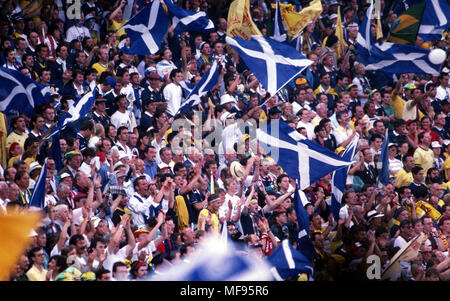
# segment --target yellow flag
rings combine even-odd
[[[337,58],[339,58],[343,56],[344,54],[344,43],[343,30],[341,16],[340,6],[338,6],[338,11],[337,16],[338,14],[337,20],[335,34],[338,39],[338,46],[336,50]]]
[[[2,113],[0,113],[0,164],[2,164],[3,168],[6,169],[7,167],[7,161],[8,151],[6,148],[6,140],[8,132],[7,131],[7,125],[6,116]]]
[[[0,215],[0,281],[8,281],[12,269],[18,261],[28,245],[30,241],[29,233],[34,228],[36,228],[37,223],[40,221],[41,217],[39,213],[21,212],[17,213],[9,213],[6,215]]]
[[[301,32],[310,22],[319,17],[323,10],[321,0],[313,0],[310,5],[299,12],[296,12],[292,4],[280,4],[281,15],[285,25],[287,28],[287,35],[292,39],[297,37]],[[275,4],[272,4],[272,7],[275,8]]]
[[[251,17],[250,10],[249,11],[250,4],[249,0],[236,0],[230,4],[229,10],[227,24],[228,22],[227,31],[227,36],[234,37],[241,37],[248,40],[253,35],[263,35],[258,28],[254,23]]]

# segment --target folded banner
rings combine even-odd
[[[287,33],[291,40],[292,39],[296,38],[309,23],[318,17],[319,17],[323,10],[321,0],[313,0],[310,5],[306,7],[299,12],[296,12],[292,4],[280,4],[281,13],[283,21],[287,28]],[[275,4],[272,4],[272,7],[275,8]]]
[[[228,15],[228,20],[227,37],[241,37],[248,40],[253,35],[263,35],[258,28],[254,23],[251,16],[249,8],[250,6],[250,0],[236,0],[230,4]]]

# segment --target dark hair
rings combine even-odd
[[[29,253],[29,257],[34,257],[36,252],[37,252],[43,249],[42,247],[34,247],[29,251],[28,255]]]
[[[78,241],[83,240],[84,240],[84,239],[83,235],[79,234],[75,234],[70,238],[69,243],[69,245],[76,245]]]
[[[110,271],[106,269],[102,268],[100,269],[95,273],[96,277],[96,279],[98,279],[102,278],[103,275],[109,273],[110,273]]]
[[[123,266],[127,267],[127,266],[124,262],[118,261],[114,263],[112,267],[113,274],[114,273],[116,272],[118,267]]]
[[[57,267],[60,267],[59,271],[61,272],[65,270],[67,268],[67,264],[66,257],[64,256],[59,255],[55,255],[51,257],[50,256],[49,262],[54,259]]]
[[[146,177],[144,176],[140,176],[136,178],[133,183],[133,188],[136,188],[139,183],[140,180],[146,180]]]
[[[413,167],[411,171],[413,175],[417,175],[422,169],[423,171],[423,168],[419,166],[418,167],[417,165]]]

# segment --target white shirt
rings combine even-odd
[[[134,225],[138,227],[138,228],[141,227],[145,226],[145,217],[149,217],[149,206],[152,205],[152,198],[150,197],[145,198],[136,193],[134,196],[129,199],[128,204],[128,208],[130,209],[131,213],[131,217]]]
[[[225,197],[225,201],[221,206],[218,211],[219,220],[221,218],[225,218],[229,209],[228,204],[229,200],[231,200],[232,206],[232,210],[230,218],[232,218],[236,213],[238,209],[237,208],[237,204],[240,199],[237,195],[232,196],[227,193]],[[237,221],[239,222],[235,223],[236,227],[236,228],[239,232],[243,233],[243,232],[240,220]],[[241,207],[242,211],[243,207]]]
[[[66,42],[70,42],[75,39],[79,39],[81,37],[82,39],[86,37],[90,37],[90,33],[88,28],[83,26],[77,27],[76,25],[72,25],[67,31],[66,36]]]
[[[179,109],[180,109],[182,100],[182,87],[173,83],[169,83],[163,90],[163,95],[166,101],[167,105],[167,113],[171,115],[171,116],[175,116]]]
[[[111,123],[118,128],[122,126],[126,126],[131,133],[137,126],[137,123],[133,112],[126,110],[125,113],[121,113],[120,111],[116,111],[111,117]]]
[[[436,99],[443,100],[447,98],[448,99],[450,99],[450,89],[449,87],[443,88],[442,86],[438,86],[436,90]]]
[[[314,127],[314,125],[310,122],[306,123],[300,120],[297,125],[297,129],[301,127],[304,127],[306,129],[308,138],[309,139],[311,140],[315,138]]]
[[[103,263],[103,267],[108,270],[111,271],[114,264],[114,263],[119,262],[119,261],[124,262],[127,256],[126,252],[126,248],[129,246],[125,246],[119,250],[116,254],[111,253],[108,247],[106,250],[107,257]]]

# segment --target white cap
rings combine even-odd
[[[223,113],[220,118],[220,121],[221,119],[222,123],[225,123],[226,120],[230,118],[232,118],[237,114],[235,113],[231,113],[227,111],[228,112]]]
[[[431,147],[434,148],[440,148],[443,146],[441,145],[440,145],[438,141],[434,141],[431,143]]]
[[[234,97],[228,94],[225,94],[221,96],[220,101],[220,105],[223,105],[229,103],[236,103],[236,101]]]

